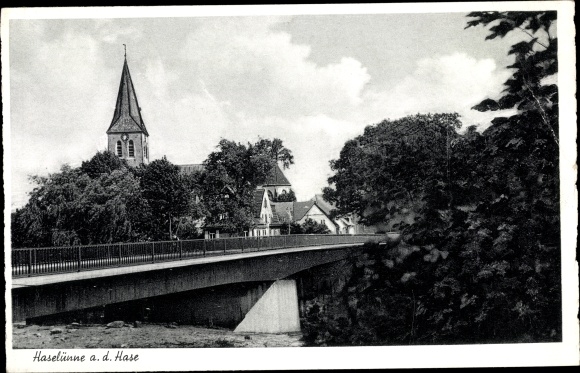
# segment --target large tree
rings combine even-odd
[[[340,344],[393,343],[481,343],[558,341],[562,339],[561,308],[558,119],[557,87],[550,82],[557,70],[556,40],[552,35],[556,14],[552,12],[478,12],[469,14],[468,27],[482,25],[490,27],[489,40],[517,31],[530,40],[514,44],[508,53],[515,55],[514,74],[506,83],[506,89],[495,99],[487,99],[473,108],[479,110],[517,109],[517,115],[495,118],[482,134],[472,127],[449,143],[449,170],[444,172],[433,169],[427,178],[412,179],[398,174],[405,182],[400,187],[421,191],[420,216],[411,224],[402,226],[404,245],[391,251],[374,250],[354,260],[355,271],[350,284],[343,290],[344,302],[330,307],[345,310],[338,320],[326,313],[315,319],[319,334],[330,336],[327,342]],[[364,213],[369,200],[383,207],[382,198],[391,201],[380,183],[360,183],[350,189],[351,199],[338,188],[342,181],[349,188],[348,180],[336,177],[335,189],[328,192],[344,209]],[[358,173],[372,175],[371,168],[376,167],[385,172],[383,181],[388,189],[391,185],[389,170],[381,165],[399,154],[378,153],[375,159],[364,153],[355,141],[345,144],[345,155],[359,156],[366,161],[359,168],[354,166],[358,160],[340,160],[334,164],[336,175],[350,175],[358,182]],[[419,156],[417,164],[410,162],[407,169],[411,173],[424,171],[424,158]],[[432,155],[439,160],[444,149],[439,147],[439,154]],[[405,198],[394,203],[405,205]],[[379,142],[369,136],[370,143]],[[390,328],[376,328],[385,324]]]
[[[405,209],[417,209],[423,203],[428,187],[440,190],[440,202],[443,207],[452,202],[450,169],[451,147],[459,135],[455,132],[461,125],[457,114],[445,114],[423,115],[419,114],[395,120],[386,120],[378,124],[365,128],[364,134],[348,141],[344,146],[338,160],[331,161],[331,169],[336,173],[328,179],[332,187],[324,188],[324,198],[336,204],[338,214],[356,213],[364,225],[385,222]]]
[[[254,151],[261,154],[268,155],[276,162],[281,162],[284,169],[290,168],[290,165],[294,164],[294,158],[291,151],[283,145],[283,141],[277,138],[271,139],[261,139],[253,145],[249,145],[254,148]]]
[[[59,172],[44,177],[36,176],[31,178],[36,184],[26,205],[14,213],[12,219],[12,242],[14,247],[34,247],[123,242],[140,240],[146,237],[145,227],[149,209],[141,196],[139,181],[127,168],[116,169],[109,173],[92,173],[93,179],[80,168],[74,168],[64,165]]]
[[[153,161],[147,165],[142,165],[137,171],[139,175],[141,188],[143,197],[150,207],[152,216],[151,225],[149,229],[153,239],[168,239],[170,240],[174,238],[174,231],[180,220],[190,212],[191,194],[184,179],[177,166],[172,164],[164,156],[162,159]]]
[[[128,167],[126,160],[120,158],[114,154],[108,151],[104,151],[102,152],[97,152],[91,159],[87,161],[83,161],[81,165],[81,171],[86,174],[91,178],[95,178],[103,174],[109,174],[113,171],[119,169]]]

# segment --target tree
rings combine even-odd
[[[557,121],[557,86],[545,83],[547,77],[556,72],[556,41],[549,33],[555,22],[555,12],[476,12],[469,15],[468,27],[478,25],[491,26],[488,39],[503,36],[517,28],[531,35],[543,31],[545,37],[513,45],[509,53],[516,54],[515,73],[506,83],[507,88],[497,100],[485,100],[473,108],[477,110],[519,109],[517,114],[507,118],[495,118],[488,129],[480,133],[472,127],[449,143],[446,171],[434,170],[414,180],[395,173],[398,179],[419,182],[420,186],[412,184],[412,190],[420,191],[419,217],[411,224],[402,226],[404,241],[401,246],[390,251],[375,250],[355,258],[353,277],[343,291],[343,301],[329,307],[344,310],[344,318],[339,320],[324,312],[313,319],[319,326],[318,335],[328,335],[331,343],[361,344],[442,343],[489,343],[558,341],[562,338],[561,305],[559,187]],[[374,160],[352,143],[345,145],[344,154],[361,155],[362,164],[350,164],[342,158],[336,162],[336,189],[327,192],[339,202],[344,211],[364,212],[369,200],[382,207],[380,198],[389,199],[388,194],[382,194],[380,183],[356,184],[358,175],[372,175],[368,169],[381,166],[380,160],[389,158],[384,152]],[[423,158],[419,156],[417,164],[411,162],[407,170],[425,171]],[[383,168],[387,188],[392,169]],[[381,140],[363,137],[357,139],[372,144]],[[387,325],[390,335],[372,325]],[[354,188],[343,175],[353,175]],[[432,155],[438,160],[443,149]],[[353,197],[348,199],[347,187]],[[405,204],[405,199],[393,203]]]
[[[12,215],[12,242],[14,247],[22,247],[61,246],[136,241],[145,237],[145,222],[148,218],[148,207],[141,197],[139,182],[127,168],[118,169],[108,173],[101,173],[92,179],[79,168],[72,168],[66,165],[58,172],[45,177],[35,176],[31,178],[37,185],[31,193],[28,203]]]
[[[282,140],[275,138],[273,140],[265,139],[261,139],[253,145],[256,153],[268,155],[276,162],[281,162],[284,169],[290,168],[290,165],[294,164],[294,158],[291,151],[284,146]]]
[[[363,135],[347,142],[341,151],[339,159],[331,161],[331,169],[336,173],[327,180],[333,187],[324,188],[324,199],[336,204],[338,216],[354,213],[360,217],[360,222],[364,224],[373,224],[387,221],[405,209],[417,210],[424,202],[427,188],[435,187],[439,192],[441,206],[448,206],[452,201],[450,165],[451,155],[451,147],[459,136],[456,131],[461,125],[457,114],[419,114],[391,121],[386,120],[376,125],[366,127]]]
[[[254,223],[253,198],[257,186],[262,185],[275,166],[275,162],[267,148],[262,145],[267,141],[262,139],[255,145],[250,144],[246,145],[223,139],[218,144],[218,150],[210,154],[204,163],[205,169],[201,178],[201,187],[204,205],[207,212],[206,226],[220,226],[222,231],[231,232],[239,232],[245,229],[253,227]]]
[[[321,224],[313,220],[314,219],[307,218],[302,224],[300,233],[303,234],[326,234],[331,233],[329,229],[325,224]]]
[[[150,229],[153,239],[160,239],[165,236],[173,240],[175,223],[190,211],[190,192],[178,168],[163,157],[162,159],[152,161],[150,164],[142,166],[138,171],[140,178],[140,184],[143,197],[147,202],[151,210],[152,218],[152,225]]]
[[[89,176],[89,177],[94,178],[98,177],[102,174],[110,174],[112,171],[128,167],[126,160],[120,158],[108,151],[104,151],[102,152],[98,152],[88,161],[83,161],[81,167],[81,171]]]
[[[290,191],[286,193],[282,193],[277,196],[278,197],[273,197],[271,198],[272,202],[294,202],[296,201],[296,197],[294,191],[290,189]]]

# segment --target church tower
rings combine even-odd
[[[142,119],[134,87],[131,79],[125,53],[125,58],[122,72],[120,85],[113,118],[111,123],[107,131],[108,139],[108,150],[119,157],[126,160],[129,165],[135,167],[141,164],[148,164],[149,160],[148,137],[149,135]]]

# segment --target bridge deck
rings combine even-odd
[[[364,243],[349,243],[347,244],[323,245],[304,247],[277,249],[239,253],[237,254],[229,253],[228,255],[201,257],[176,261],[169,261],[146,264],[137,264],[129,266],[88,270],[80,272],[64,273],[55,274],[33,277],[12,278],[12,289],[46,285],[81,280],[99,278],[164,269],[168,269],[180,267],[237,260],[241,259],[265,256],[277,255],[283,253],[334,249],[348,247],[362,246]]]

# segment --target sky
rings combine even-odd
[[[296,162],[285,172],[300,200],[306,200],[321,192],[332,172],[328,161],[338,158],[344,142],[363,133],[364,127],[389,119],[420,113],[458,112],[465,126],[474,125],[485,128],[496,113],[480,113],[469,109],[485,98],[498,97],[511,71],[505,68],[512,62],[507,53],[511,44],[528,37],[522,33],[514,33],[501,40],[484,41],[488,31],[482,27],[465,29],[467,13],[430,13],[426,14],[349,14],[315,15],[68,19],[11,19],[9,29],[11,179],[11,209],[23,206],[34,186],[27,177],[57,172],[64,163],[76,166],[106,148],[106,131],[112,119],[124,58],[123,44],[127,44],[127,60],[149,137],[151,160],[165,156],[175,164],[202,163],[222,138],[244,143],[277,136],[293,153]]]

